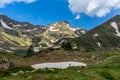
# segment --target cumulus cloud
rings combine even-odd
[[[80,19],[80,15],[76,15],[75,20]]]
[[[111,10],[116,9],[120,9],[120,0],[86,0],[88,1],[84,0],[68,0],[70,10],[71,10],[73,14],[79,14],[83,13],[89,16],[92,16],[103,17],[107,14],[111,12]]]
[[[6,4],[10,4],[14,2],[18,2],[31,3],[37,1],[35,0],[0,0],[0,8],[3,8]]]

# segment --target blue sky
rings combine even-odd
[[[24,21],[29,22],[33,24],[40,25],[45,25],[60,21],[66,20],[66,21],[70,22],[70,24],[74,27],[78,27],[83,28],[88,30],[93,28],[108,20],[114,16],[118,14],[120,14],[120,1],[118,0],[106,0],[107,1],[110,3],[108,4],[103,3],[105,0],[101,0],[100,3],[98,0],[98,4],[95,0],[87,0],[87,2],[84,1],[86,0],[8,0],[8,2],[4,0],[1,0],[0,3],[0,13],[9,16],[9,17],[18,21]],[[113,1],[112,4],[108,1]],[[102,7],[99,6],[103,5],[102,6]],[[106,6],[107,4],[107,8]]]

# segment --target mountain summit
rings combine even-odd
[[[55,45],[53,44],[59,40],[59,39],[66,38],[75,38],[81,36],[83,33],[84,35],[86,31],[82,29],[76,29],[72,28],[68,22],[66,21],[57,22],[52,24],[46,25],[48,26],[33,25],[27,22],[19,22],[12,19],[4,15],[0,15],[0,37],[1,35],[0,41],[0,45],[2,45],[4,46],[0,48],[2,50],[11,51],[9,52],[19,49],[19,47],[23,47],[32,45],[36,46],[45,47],[51,47]]]

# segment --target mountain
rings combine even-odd
[[[58,22],[51,24],[50,24],[46,26],[46,30],[43,35],[42,40],[40,43],[41,46],[46,46],[50,47],[55,46],[53,45],[59,41],[59,40],[63,40],[65,38],[73,38],[80,37],[83,33],[84,35],[86,31],[82,29],[78,28],[79,29],[72,28],[68,22],[66,21],[60,21],[62,22]]]
[[[46,26],[37,25],[33,25],[27,22],[19,22],[14,20],[10,18],[5,15],[0,15],[0,37],[1,35],[0,41],[0,45],[3,47],[0,47],[1,50],[4,50],[8,52],[12,52],[12,51],[20,49],[24,49],[24,47],[28,47],[28,46],[32,45],[36,47],[50,47],[54,46],[54,42],[55,43],[58,41],[63,39],[64,38],[74,38],[79,37],[84,34],[86,33],[86,31],[82,29],[76,29],[72,28],[68,22],[66,21],[57,22],[52,24],[50,24]]]
[[[116,16],[104,23],[98,26],[91,30],[87,31],[85,35],[81,37],[77,38],[73,40],[72,41],[76,43],[79,48],[79,49],[83,50],[88,49],[86,50],[91,50],[106,49],[119,49],[120,47],[120,15],[118,15]]]
[[[70,22],[64,21],[62,21],[46,25],[46,26],[37,25],[33,25],[27,22],[19,22],[12,19],[4,15],[0,15],[0,37],[1,35],[0,41],[0,45],[3,47],[0,47],[0,49],[5,51],[9,52],[21,49],[25,49],[25,47],[32,45],[36,47],[60,47],[63,42],[66,41],[71,43],[74,49],[78,49],[82,51],[96,50],[103,49],[119,49],[120,47],[120,15],[118,15],[109,20],[102,24],[88,31],[78,28],[72,28],[69,23]]]
[[[20,22],[13,20],[8,17],[4,15],[0,15],[0,37],[1,35],[0,42],[1,42],[0,45],[2,45],[1,51],[2,50],[10,51],[11,53],[11,50],[15,50],[21,46],[28,46],[36,43],[38,39],[40,40],[41,35],[45,30],[46,29],[41,27],[43,26],[39,26],[33,25],[27,22]]]

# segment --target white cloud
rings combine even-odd
[[[111,12],[112,9],[120,9],[120,0],[86,0],[88,1],[84,0],[68,0],[70,10],[71,10],[73,14],[79,14],[83,13],[89,16],[92,16],[103,17],[107,14]]]
[[[75,20],[80,19],[80,15],[76,15]]]
[[[6,7],[5,6],[6,4],[10,4],[15,2],[19,2],[30,3],[37,1],[35,0],[0,0],[0,8]]]

